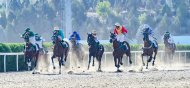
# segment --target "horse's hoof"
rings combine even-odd
[[[154,66],[154,63],[152,63],[152,66]]]
[[[123,71],[118,69],[117,72],[121,72]]]
[[[96,66],[94,64],[91,66]]]
[[[58,73],[61,74],[61,72]]]
[[[148,69],[148,67],[145,68]]]
[[[97,70],[97,72],[104,72],[101,70]]]
[[[132,61],[130,61],[130,64],[132,64]]]
[[[152,60],[153,59],[149,59],[148,62],[151,62]]]
[[[122,61],[120,64],[121,65],[123,65]]]
[[[53,67],[53,69],[56,69],[56,67]]]
[[[80,68],[80,66],[77,67]]]
[[[145,63],[143,63],[143,66],[145,66]]]

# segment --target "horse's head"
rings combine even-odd
[[[87,39],[88,45],[91,45],[96,44],[95,39],[95,38],[92,33],[87,33],[88,37],[87,35]]]
[[[28,32],[21,38],[24,38],[25,42],[29,42],[29,37],[30,37]]]
[[[144,42],[148,42],[149,41],[149,37],[148,32],[143,32],[143,40]]]
[[[61,38],[59,38],[57,33],[54,33],[52,37],[52,41],[55,43],[57,43],[61,41]]]
[[[110,43],[112,43],[115,39],[116,41],[116,35],[114,33],[110,32]]]
[[[27,54],[28,51],[28,53],[35,52],[36,52],[36,49],[32,43],[28,42],[26,42],[25,49]]]
[[[75,38],[74,36],[70,38],[70,41],[73,46],[75,46],[77,44],[76,37]]]

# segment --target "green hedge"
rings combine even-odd
[[[4,44],[0,43],[0,52],[22,52],[24,49],[24,43],[6,43]],[[140,49],[144,46],[140,44],[132,44],[134,45],[129,45],[131,46],[131,50],[135,51],[136,50],[142,50]],[[177,50],[190,50],[190,45],[177,45]],[[113,50],[112,45],[113,44],[104,44],[105,50],[106,51],[112,51]],[[44,46],[50,50],[51,52],[52,48],[52,43],[48,42],[44,43]],[[159,50],[163,50],[164,49],[164,45],[162,44],[159,45]],[[87,50],[88,48],[88,46],[86,45],[84,45]]]
[[[22,52],[24,49],[24,43],[6,43],[4,44],[0,43],[0,52],[6,53],[9,52]],[[15,64],[16,60],[16,56],[7,56],[6,59],[7,57],[6,61],[7,65],[6,68],[7,66],[7,71],[16,71],[16,62]],[[19,70],[21,71],[26,70],[26,66],[24,62],[24,56],[19,56]],[[177,50],[190,50],[190,45],[177,45]],[[132,44],[134,45],[129,45],[131,46],[131,50],[141,50],[141,49],[143,45],[137,44]],[[4,71],[3,56],[0,56],[0,72],[3,72]],[[113,44],[104,44],[105,50],[106,51],[111,51],[113,50],[112,45]],[[50,50],[51,52],[52,48],[52,44],[53,43],[48,42],[44,43],[44,46]],[[159,45],[159,50],[163,50],[164,49],[164,45],[162,44]],[[83,46],[87,49],[88,49],[88,46],[86,45]]]

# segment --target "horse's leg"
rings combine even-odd
[[[61,58],[64,58],[62,57],[58,57],[59,65],[59,74],[61,74],[61,68],[62,62]]]
[[[95,66],[94,63],[95,56],[94,58],[93,56],[93,62],[92,66]]]
[[[91,55],[89,53],[89,61],[87,70],[89,70],[91,61]]]
[[[147,62],[146,69],[148,69],[148,63],[151,62],[152,58],[152,54],[149,58],[148,60],[147,58]]]
[[[98,71],[101,71],[101,57],[97,57],[98,62],[99,64]]]
[[[117,58],[114,56],[115,67],[117,67]]]
[[[117,72],[121,72],[122,71],[118,68],[120,68],[121,58],[123,57],[119,57],[118,59],[117,68]]]
[[[55,58],[54,54],[51,58],[53,66],[53,69],[55,69],[54,61],[52,60]]]
[[[154,52],[154,54],[152,66],[154,66],[155,61],[157,53],[157,48]]]
[[[122,59],[123,57],[122,55],[120,59],[120,64],[123,65]]]
[[[35,63],[34,68],[36,68],[38,62],[39,56],[40,55],[39,52],[39,50],[35,56]]]
[[[36,72],[36,70],[35,72],[38,61],[38,57],[39,53],[35,55],[34,68],[32,75],[33,74],[37,73]]]
[[[148,60],[147,59],[146,69],[148,69],[148,66],[149,60]],[[151,55],[150,58],[149,59],[151,58]]]
[[[129,59],[129,63],[132,64],[131,55],[130,50],[127,55]]]
[[[33,59],[29,58],[27,62],[28,70],[29,72],[32,68],[32,65],[31,60]]]
[[[142,62],[143,66],[145,66],[145,64],[143,58],[144,54],[145,53],[141,54]]]

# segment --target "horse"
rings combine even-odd
[[[77,41],[75,37],[73,37],[70,39],[71,45],[71,50],[72,54],[76,55],[75,56],[75,58],[78,58],[74,60],[76,65],[77,65],[79,69],[81,67],[79,66],[78,65],[78,61],[80,66],[81,62],[83,64],[82,60],[83,62],[85,55],[85,54],[83,45],[81,43],[77,43]],[[72,56],[73,56],[74,55],[72,55]]]
[[[146,69],[148,69],[148,63],[152,61],[152,57],[153,59],[152,66],[154,66],[155,61],[158,50],[158,47],[156,47],[155,46],[153,42],[149,40],[149,37],[148,32],[144,32],[143,35],[144,36],[143,39],[144,43],[144,47],[141,49],[143,49],[143,53],[141,54],[143,66],[145,66],[144,59],[143,61],[143,56],[148,56],[151,58],[147,59],[147,61]],[[155,40],[157,46],[158,46],[158,44]],[[153,58],[153,54],[154,52],[154,56]]]
[[[57,36],[59,35],[54,34],[52,37],[52,39],[54,43],[53,54],[51,58],[53,65],[53,69],[55,69],[54,60],[53,59],[57,57],[58,57],[59,67],[59,74],[61,74],[61,65],[63,65],[64,67],[65,62],[66,62],[69,51],[69,46],[68,42],[65,41],[65,43],[61,44],[62,40]]]
[[[169,37],[165,36],[164,37],[165,53],[167,54],[165,54],[167,58],[172,59],[173,59],[174,54],[176,49],[176,47],[175,43],[169,43],[168,41]]]
[[[93,62],[92,66],[94,66],[94,58],[96,58],[99,64],[97,72],[98,71],[99,72],[103,71],[101,69],[101,62],[104,51],[104,47],[101,43],[100,45],[99,42],[96,42],[95,37],[91,34],[93,33],[87,33],[88,37],[87,35],[87,42],[89,46],[89,61],[87,70],[89,70],[91,61],[91,57],[93,57]]]
[[[33,73],[31,74],[35,74],[36,73],[35,70],[36,68],[39,55],[39,49],[38,52],[36,48],[29,40],[29,35],[28,34],[24,34],[26,35],[21,38],[25,38],[24,39],[26,43],[24,47],[25,51],[24,49],[24,55],[26,66],[27,64],[28,71],[30,71],[34,69]]]
[[[114,50],[112,54],[113,54],[115,65],[116,68],[117,66],[117,72],[121,72],[120,68],[119,70],[121,64],[122,65],[123,65],[122,60],[124,54],[126,54],[129,59],[130,64],[132,64],[131,57],[130,47],[129,43],[125,41],[124,43],[127,44],[125,45],[124,45],[118,41],[117,42],[116,35],[114,33],[110,32],[110,43],[113,43],[113,48]],[[127,50],[126,46],[129,48]]]

